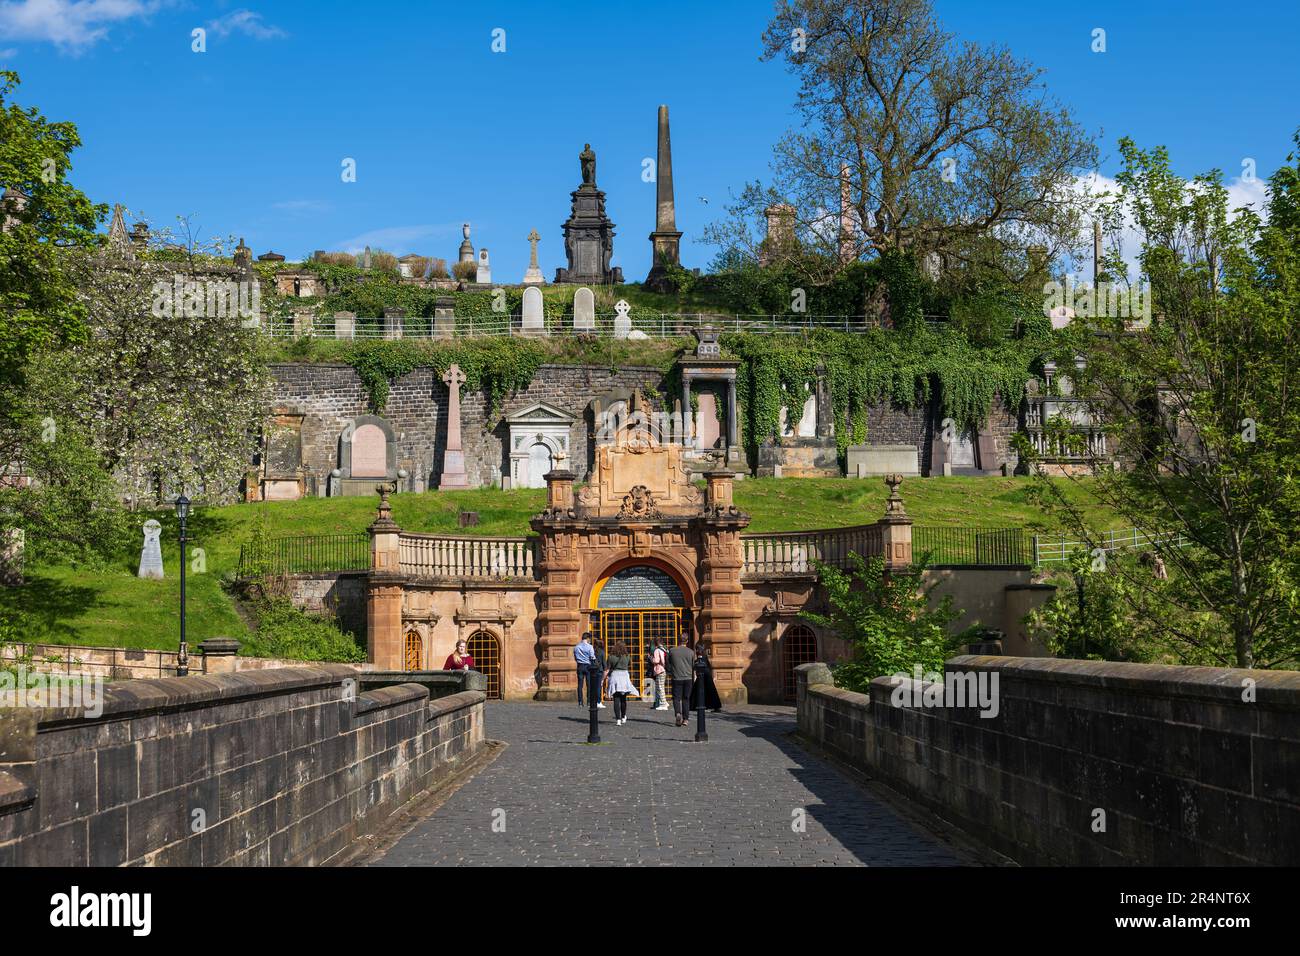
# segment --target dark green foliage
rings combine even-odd
[[[883,560],[878,557],[867,560],[852,554],[853,567],[846,571],[818,563],[818,570],[831,609],[828,614],[804,613],[804,617],[819,626],[829,629],[854,646],[854,656],[834,667],[836,686],[865,693],[873,678],[901,673],[911,676],[916,665],[926,672],[942,672],[944,661],[971,638],[968,634],[950,635],[947,627],[960,616],[949,596],[931,604],[930,593],[938,584],[924,585],[922,565],[886,573]]]
[[[241,653],[250,656],[310,661],[360,662],[366,660],[366,648],[352,635],[341,631],[332,620],[307,614],[299,610],[285,597],[273,597],[262,600],[257,608],[259,626],[241,648]]]

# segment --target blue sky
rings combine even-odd
[[[244,236],[257,255],[271,249],[290,256],[363,245],[455,258],[462,221],[472,222],[474,245],[489,247],[496,281],[519,282],[527,263],[529,230],[540,231],[540,260],[548,280],[563,261],[561,230],[579,174],[577,154],[588,140],[598,154],[598,179],[617,230],[614,259],[629,280],[641,280],[650,266],[649,232],[654,228],[654,186],[641,180],[642,159],[654,156],[656,107],[670,105],[678,215],[686,266],[707,266],[715,251],[699,242],[700,233],[745,181],[765,176],[772,144],[792,122],[793,82],[780,64],[758,62],[759,38],[772,8],[765,2],[383,4],[316,2],[191,3],[148,0],[0,0],[0,64],[22,74],[18,101],[79,125],[85,145],[74,157],[73,180],[97,202],[122,202],[160,226],[191,213],[205,234]],[[1045,69],[1050,90],[1102,137],[1102,174],[1114,173],[1119,136],[1170,147],[1177,170],[1187,175],[1218,166],[1233,180],[1250,157],[1264,177],[1283,161],[1300,118],[1294,97],[1300,88],[1300,3],[1258,2],[1231,7],[1217,2],[941,2],[936,8],[949,28],[972,40],[1002,43]],[[207,52],[191,52],[193,28],[207,28]],[[356,159],[357,182],[341,182],[341,162]],[[493,29],[505,29],[506,53],[491,52]],[[1106,30],[1106,53],[1092,53],[1093,29]]]

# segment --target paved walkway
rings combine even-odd
[[[748,706],[708,715],[708,743],[694,743],[694,724],[675,729],[671,712],[656,712],[633,702],[626,726],[614,726],[611,707],[601,711],[601,745],[586,745],[587,711],[574,704],[488,702],[486,712],[488,737],[509,742],[504,752],[373,863],[377,865],[670,865],[958,865],[968,860],[788,737],[795,724],[792,708]],[[801,815],[806,825],[801,833],[793,827]]]

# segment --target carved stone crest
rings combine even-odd
[[[624,497],[617,517],[636,520],[652,520],[662,517],[656,504],[654,497],[648,488],[643,485],[636,485]]]

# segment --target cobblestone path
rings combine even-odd
[[[601,711],[601,745],[586,745],[587,711],[574,704],[490,702],[486,708],[487,736],[509,743],[504,752],[382,855],[374,865],[843,865],[961,865],[969,860],[790,738],[795,719],[792,708],[748,706],[708,715],[708,743],[694,743],[694,724],[675,729],[671,712],[656,712],[634,702],[626,726],[614,726],[611,708]]]

